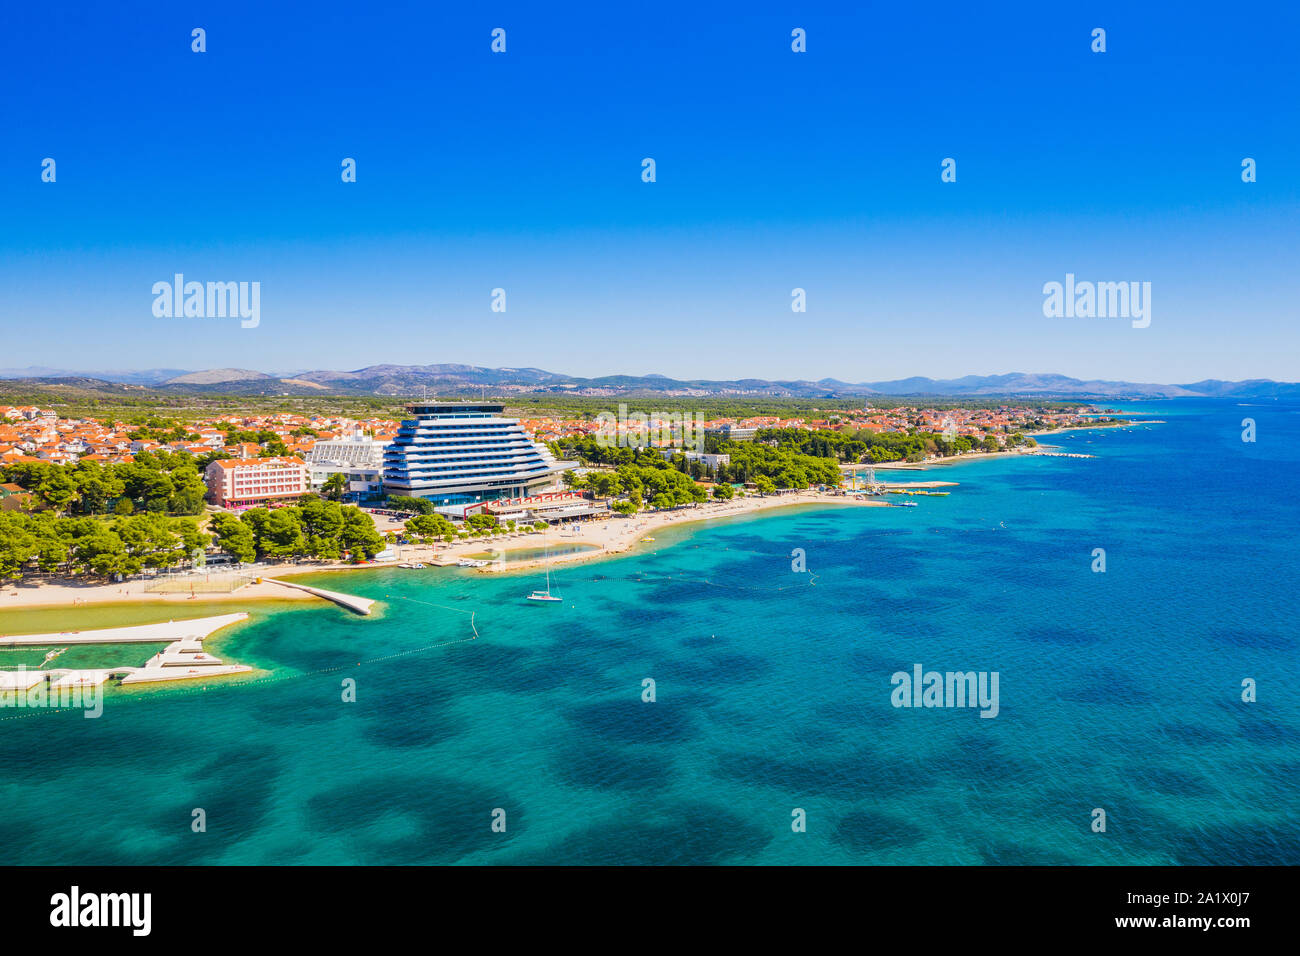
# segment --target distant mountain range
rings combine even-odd
[[[583,378],[532,368],[491,368],[453,364],[427,365],[377,365],[349,371],[313,370],[277,375],[244,369],[108,371],[76,371],[48,368],[0,369],[0,378],[45,385],[76,382],[81,386],[93,381],[164,391],[268,396],[317,394],[366,395],[389,397],[418,397],[423,394],[471,396],[487,391],[493,394],[559,394],[601,396],[779,397],[818,398],[888,396],[978,396],[1095,398],[1099,399],[1209,397],[1252,399],[1300,396],[1300,384],[1258,379],[1236,382],[1209,380],[1185,384],[1164,384],[1078,379],[1056,374],[1013,373],[942,380],[920,377],[865,383],[849,383],[828,378],[820,380],[677,380],[658,375],[623,375]]]

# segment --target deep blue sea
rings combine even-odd
[[[537,574],[491,576],[453,569],[369,571],[321,576],[326,586],[383,600],[374,619],[315,604],[253,607],[253,618],[209,644],[217,655],[267,669],[262,682],[111,695],[99,720],[71,712],[0,712],[0,853],[3,863],[1160,864],[1300,863],[1300,708],[1296,537],[1300,404],[1183,401],[1124,406],[1165,424],[1052,435],[1050,443],[1098,457],[976,461],[905,477],[960,481],[949,497],[910,498],[918,508],[812,508],[658,532],[650,551],[555,570],[562,605],[526,604]],[[999,673],[999,715],[989,720],[971,708],[894,708],[892,674],[923,669]],[[791,570],[793,549],[806,552],[807,574]],[[1246,417],[1256,420],[1257,441],[1241,441]],[[356,702],[343,702],[343,679],[356,680]],[[1256,701],[1242,701],[1243,679],[1256,681]],[[206,832],[192,832],[194,809],[206,812]],[[1095,548],[1106,551],[1106,572],[1093,572]],[[1095,808],[1106,811],[1106,832],[1093,832]],[[796,808],[806,813],[806,832],[791,829]],[[655,702],[642,702],[644,679],[654,680]],[[495,809],[505,811],[505,833],[492,830]]]

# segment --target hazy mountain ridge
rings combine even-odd
[[[30,366],[25,368],[0,368],[0,380],[22,379],[27,380],[60,378],[81,379],[90,379],[121,384],[148,385],[155,385],[178,376],[189,374],[187,369],[166,369],[83,371],[36,366]]]
[[[185,372],[164,369],[129,372],[70,372],[40,368],[0,370],[0,378],[44,384],[99,381],[106,384],[144,386],[165,392],[184,391],[268,396],[330,393],[392,397],[417,397],[424,393],[472,396],[490,390],[499,393],[546,393],[633,397],[649,395],[821,398],[888,396],[999,396],[1095,398],[1099,399],[1204,397],[1249,399],[1300,396],[1300,384],[1258,379],[1237,382],[1209,379],[1186,385],[1079,379],[1052,373],[1011,373],[938,380],[921,376],[866,383],[849,383],[829,378],[818,381],[749,379],[731,380],[678,380],[656,374],[576,377],[534,368],[492,368],[459,364],[400,365],[382,364],[351,370],[309,370],[277,375],[252,370],[227,368]]]

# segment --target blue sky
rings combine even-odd
[[[566,373],[863,380],[1029,371],[1160,382],[1261,377],[1300,381],[1300,83],[1294,54],[1300,27],[1296,5],[1101,4],[873,5],[730,4],[713,14],[693,4],[559,5],[317,4],[310,14],[261,3],[13,6],[0,33],[0,366],[246,368],[275,371],[444,362],[545,368]],[[1152,282],[1152,324],[1137,330],[1125,319],[1045,319],[1042,286],[1069,273],[1088,280]],[[151,285],[180,272],[188,279],[261,282],[261,323],[253,330],[227,319],[155,318]],[[358,160],[358,182],[340,182],[342,157]],[[1241,183],[1242,157],[1258,161],[1258,183]],[[492,28],[507,29],[507,53],[490,53]],[[207,53],[190,52],[190,30],[207,29]],[[1090,52],[1092,28],[1107,29],[1107,53]],[[806,29],[808,53],[790,52],[792,28]],[[957,159],[957,183],[939,181],[943,158]],[[642,157],[657,160],[657,183],[641,182]],[[57,182],[40,182],[42,158],[57,160]],[[808,312],[791,312],[792,288],[806,289]],[[491,312],[491,289],[506,289],[507,312]]]

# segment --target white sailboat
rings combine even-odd
[[[534,590],[528,595],[527,600],[538,602],[562,602],[562,597],[552,595],[550,591],[549,572],[549,547],[547,544],[546,563],[546,590]]]

